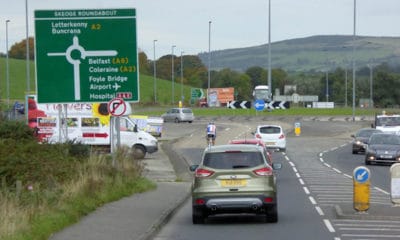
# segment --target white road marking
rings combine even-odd
[[[340,174],[342,173],[339,169],[333,168],[333,170]]]
[[[301,185],[304,185],[305,184],[303,180],[300,178],[299,177],[299,181]]]
[[[319,206],[316,206],[315,208],[320,216],[324,216],[324,212],[322,210]]]
[[[329,231],[330,232],[332,233],[336,231],[335,230],[332,225],[330,221],[327,219],[325,219],[323,220],[325,224]]]

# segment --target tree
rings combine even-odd
[[[233,85],[237,94],[236,100],[245,100],[250,101],[252,98],[252,90],[253,88],[251,82],[251,78],[246,74],[240,74],[238,78],[234,80]]]
[[[384,71],[384,67],[377,69],[376,74],[374,78],[374,95],[373,97],[374,103],[380,107],[392,107],[400,104],[400,92],[393,89],[400,89],[400,81],[399,77],[396,77],[388,72]]]
[[[23,40],[19,42],[12,45],[9,51],[9,57],[11,58],[22,59],[26,59],[26,40]],[[33,37],[29,37],[28,39],[29,45],[29,59],[32,60],[34,59],[34,39]]]
[[[274,92],[274,89],[279,89],[279,90],[282,94],[284,91],[284,86],[290,83],[290,82],[288,79],[287,74],[283,69],[279,68],[277,69],[272,69],[271,75],[272,81],[272,92]]]
[[[146,54],[142,51],[140,51],[139,54],[138,59],[139,57],[139,70],[141,74],[150,75],[150,61],[148,59]]]
[[[247,69],[245,73],[250,77],[250,80],[253,88],[258,85],[267,85],[268,83],[267,71],[261,67],[257,66],[254,66]]]
[[[186,83],[192,86],[196,87],[200,87],[205,83],[209,84],[208,83],[208,74],[207,69],[201,61],[201,60],[198,56],[194,55],[185,55],[184,57],[183,55],[183,60],[184,78],[186,79]],[[180,62],[179,64],[179,65],[181,69]]]

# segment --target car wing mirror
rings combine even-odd
[[[282,168],[282,164],[280,163],[272,163],[272,167],[274,170],[278,170]]]
[[[195,172],[199,165],[197,164],[189,166],[189,170],[192,172]]]

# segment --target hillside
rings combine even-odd
[[[329,36],[317,36],[274,42],[271,45],[271,63],[272,68],[281,68],[287,71],[321,71],[338,67],[351,66],[352,58],[352,36],[331,35]],[[356,48],[354,55],[357,67],[361,67],[365,66],[369,63],[379,63],[400,64],[400,37],[365,37],[357,36],[355,44]],[[243,48],[220,50],[211,52],[211,65],[213,70],[219,70],[225,68],[229,68],[238,71],[244,71],[248,68],[254,66],[268,67],[268,44],[258,46]],[[205,65],[208,65],[208,53],[200,53],[199,56]]]

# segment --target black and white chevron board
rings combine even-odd
[[[286,109],[290,108],[290,106],[289,102],[285,101],[272,101],[268,103],[265,103],[264,109]],[[233,109],[250,109],[252,106],[252,102],[250,101],[230,101],[229,103],[228,101],[227,107]]]

